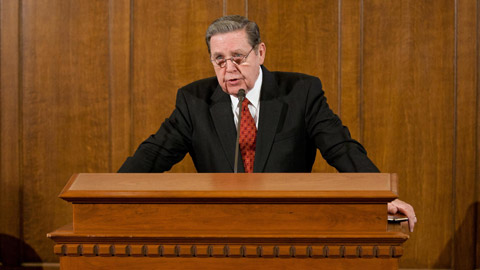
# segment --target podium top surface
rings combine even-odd
[[[278,199],[292,201],[356,201],[389,202],[397,197],[396,190],[396,175],[385,173],[266,173],[243,174],[223,173],[184,173],[142,174],[88,173],[73,175],[59,196],[63,199],[74,203],[103,202],[170,202],[174,201],[183,202],[195,201],[214,202],[221,202],[250,200],[257,201]]]

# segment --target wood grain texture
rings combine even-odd
[[[74,175],[58,197],[75,204],[92,203],[106,204],[122,202],[136,204],[190,204],[194,203],[207,204],[250,204],[279,203],[320,204],[340,202],[349,203],[365,203],[384,204],[397,198],[395,190],[396,184],[394,175],[384,174],[252,174],[228,174],[224,173],[202,174],[84,174]],[[385,217],[385,209],[378,215]],[[312,211],[317,212],[315,206]]]
[[[474,209],[474,214],[476,211],[476,227],[475,231],[476,237],[476,268],[480,268],[480,185],[479,181],[480,175],[480,85],[478,74],[477,78],[476,114],[476,136],[475,141],[476,149],[472,147],[476,153],[475,157],[476,167],[475,187],[476,189],[476,201]],[[472,34],[472,36],[475,35],[477,40],[477,44],[479,44],[480,38],[480,6],[477,0],[476,16],[477,22],[477,26],[476,33]],[[476,55],[477,62],[475,67],[477,72],[477,75],[480,68],[480,57],[479,46],[477,46]]]
[[[478,194],[475,188],[476,178],[476,170],[479,162],[476,158],[476,153],[472,149],[472,145],[476,145],[477,139],[475,135],[478,122],[476,118],[478,98],[478,79],[477,60],[474,56],[478,46],[478,39],[472,33],[476,32],[478,27],[477,10],[478,3],[474,1],[457,1],[456,28],[456,90],[455,143],[454,194],[455,211],[454,222],[454,235],[452,242],[454,248],[452,269],[475,269],[476,244],[472,236],[479,232],[475,217],[476,205],[478,201]]]
[[[419,223],[415,230],[415,237],[405,245],[406,252],[402,258],[401,267],[410,268],[450,268],[452,263],[452,253],[453,221],[454,209],[452,200],[453,190],[452,181],[454,145],[454,62],[454,3],[450,1],[364,1],[364,62],[363,66],[364,112],[364,144],[381,170],[399,172],[399,197],[411,203],[415,208]]]
[[[362,106],[361,93],[362,88],[361,81],[361,36],[362,32],[361,25],[361,14],[362,10],[361,1],[353,0],[341,0],[340,19],[340,37],[339,66],[339,107],[338,112],[342,121],[349,129],[352,136],[361,142],[363,133],[361,129],[361,104]]]
[[[259,25],[262,37],[267,47],[265,65],[270,71],[285,71],[306,73],[320,78],[329,104],[335,112],[338,106],[338,1],[280,1],[248,0],[248,17]],[[335,169],[330,166],[322,159],[319,151],[317,151],[317,157],[312,172],[335,172]]]
[[[133,197],[138,197],[141,192],[164,194],[168,192],[169,196],[175,196],[174,191],[185,196],[185,192],[192,192],[187,196],[191,198],[196,197],[200,198],[225,196],[225,198],[240,197],[250,193],[250,197],[261,197],[261,192],[269,192],[271,198],[277,196],[281,197],[289,194],[294,198],[296,192],[315,195],[329,192],[340,194],[353,191],[368,194],[372,192],[387,192],[395,197],[397,179],[395,174],[379,173],[352,173],[330,174],[292,173],[287,174],[281,173],[240,174],[224,173],[204,173],[200,174],[182,173],[167,175],[159,173],[144,174],[140,173],[119,174],[101,173],[91,173],[87,174],[74,174],[58,197],[70,201],[69,198],[73,198],[77,192],[81,192],[89,199],[88,192],[95,192],[100,191],[105,192],[104,196],[108,197],[116,193],[124,198]],[[214,195],[219,193],[227,195]],[[375,196],[376,199],[382,196]]]
[[[248,0],[226,0],[225,3],[224,9],[227,13],[223,15],[240,15],[248,17]]]
[[[378,232],[386,229],[386,204],[331,204],[325,203],[317,204],[313,203],[303,204],[299,203],[289,204],[275,202],[274,204],[247,202],[246,204],[238,203],[211,203],[205,204],[201,203],[193,204],[184,203],[140,204],[75,204],[73,209],[75,222],[74,233],[127,233],[133,231],[138,235],[151,233],[161,235],[191,236],[192,231],[204,238],[212,232],[220,233],[226,236],[234,234],[246,235],[264,232],[295,235],[310,234],[314,232],[348,232],[353,230],[369,232]],[[244,213],[249,213],[247,219]]]
[[[2,258],[2,263],[6,266],[18,265],[21,261],[22,219],[21,215],[22,199],[21,195],[22,189],[21,167],[20,163],[21,147],[19,140],[19,135],[21,131],[21,107],[20,103],[21,95],[19,87],[19,70],[19,20],[18,16],[19,12],[19,5],[18,1],[0,1],[0,8],[0,118],[0,237],[0,258]]]
[[[173,2],[168,0],[154,1],[139,0],[134,2],[133,13],[133,60],[133,122],[134,149],[151,134],[155,133],[165,119],[170,115],[174,108],[177,89],[193,81],[215,75],[207,50],[204,37],[206,29],[211,22],[222,15],[223,0],[183,1]],[[176,165],[172,172],[196,172],[190,157]]]
[[[22,2],[22,37],[23,71],[22,84],[23,88],[22,113],[23,132],[21,136],[23,147],[22,169],[25,181],[23,218],[24,240],[37,252],[41,260],[52,261],[56,259],[48,250],[52,248],[52,243],[44,240],[43,235],[50,230],[70,220],[68,206],[55,198],[65,183],[65,178],[77,171],[109,172],[109,106],[109,84],[108,1],[72,1],[28,0]],[[25,254],[25,261],[36,260],[33,254]]]
[[[131,61],[131,12],[131,0],[109,0],[108,4],[109,50],[109,100],[110,148],[109,153],[110,157],[109,172],[116,172],[131,153],[132,143],[132,126],[131,79],[132,68]]]
[[[210,258],[206,259],[198,258],[190,258],[186,260],[178,257],[164,258],[149,258],[129,257],[124,260],[117,260],[116,257],[97,257],[92,260],[84,260],[83,257],[63,257],[60,265],[62,269],[70,269],[74,270],[91,269],[106,270],[114,268],[115,269],[126,270],[134,268],[141,270],[151,269],[153,265],[156,269],[210,269],[214,270],[221,269],[229,270],[242,269],[251,270],[258,269],[259,265],[262,265],[262,269],[282,269],[286,270],[307,269],[315,269],[330,268],[343,270],[354,269],[360,265],[365,269],[379,270],[390,269],[398,269],[396,259],[392,258],[387,258],[379,260],[365,259],[348,260],[341,258],[334,258],[326,260],[304,259],[295,259],[294,263],[290,264],[286,264],[285,260],[279,259],[271,260],[263,258],[237,258],[233,259],[223,258]]]
[[[476,184],[476,216],[477,220],[476,235],[477,236],[476,243],[476,267],[480,269],[480,231],[479,227],[480,221],[480,184],[478,180],[480,173],[480,87],[477,86],[477,109],[476,138],[476,180],[475,178]],[[477,71],[480,70],[480,53],[477,52]],[[480,40],[480,32],[477,27],[477,40]],[[480,21],[480,14],[478,11],[479,9],[477,8],[477,20]]]

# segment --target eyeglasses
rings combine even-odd
[[[228,60],[232,61],[232,63],[236,65],[240,65],[246,62],[246,60],[254,48],[256,46],[253,46],[251,50],[245,55],[240,54],[236,54],[233,56],[229,58],[218,57],[214,59],[211,59],[211,61],[219,67],[221,68],[225,67]]]

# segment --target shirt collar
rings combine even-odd
[[[259,107],[259,101],[261,89],[263,78],[263,72],[260,66],[259,68],[259,74],[253,88],[246,93],[246,97],[255,108],[258,109]],[[238,106],[238,102],[239,102],[238,98],[232,95],[230,95],[230,96],[232,103],[232,107],[235,108]]]

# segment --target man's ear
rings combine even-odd
[[[258,45],[258,52],[257,52],[260,58],[260,63],[258,64],[262,65],[264,63],[266,52],[266,47],[264,43],[263,42],[259,44]]]

